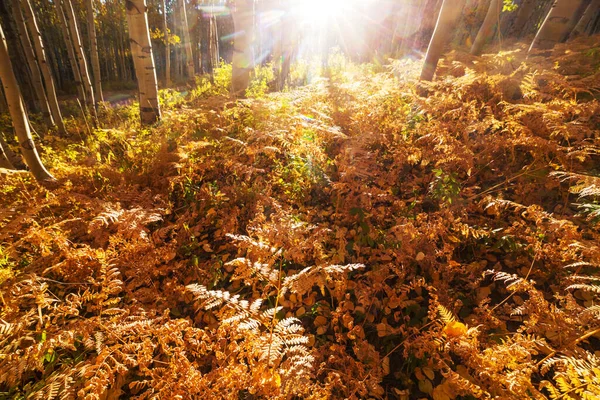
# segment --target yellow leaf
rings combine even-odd
[[[420,380],[418,383],[419,390],[424,393],[431,394],[433,390],[433,387],[432,382],[427,379],[423,380]]]
[[[443,330],[443,331],[447,336],[452,337],[458,337],[464,335],[467,331],[467,327],[463,323],[456,321],[452,321],[448,323],[447,323]]]
[[[437,386],[433,391],[432,396],[434,400],[451,400],[451,399],[444,391],[442,386]]]
[[[277,387],[280,387],[281,385],[281,375],[274,371],[273,374],[274,382]]]
[[[384,357],[382,361],[382,368],[383,374],[384,376],[389,374],[390,372],[390,362],[389,357]]]
[[[433,380],[435,375],[433,370],[432,369],[428,367],[424,367],[422,370],[425,375],[431,380]]]

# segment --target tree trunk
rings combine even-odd
[[[538,31],[530,47],[529,52],[535,49],[550,49],[569,35],[570,22],[582,4],[583,0],[556,0],[547,15],[542,25]]]
[[[278,89],[282,91],[289,76],[292,58],[294,51],[294,46],[296,39],[296,27],[295,22],[288,12],[286,13],[283,20],[281,43],[282,52],[281,69],[278,79]]]
[[[28,29],[32,37],[36,55],[43,78],[50,109],[55,123],[58,128],[59,133],[66,134],[66,129],[62,117],[57,97],[54,83],[46,57],[41,35],[36,22],[29,0],[22,0],[22,4],[24,7]]]
[[[217,20],[215,12],[211,12],[209,29],[210,29],[209,43],[210,55],[211,63],[213,72],[214,74],[214,69],[218,67],[220,59],[219,54],[219,38],[217,26]]]
[[[156,74],[148,25],[147,13],[147,9],[145,0],[126,0],[127,19],[128,21],[131,49],[138,83],[141,121],[143,125],[147,125],[157,122],[161,116],[158,98],[158,91]]]
[[[591,2],[591,0],[583,0],[570,19],[567,27],[565,35],[561,38],[561,42],[566,42],[575,27],[576,26]]]
[[[35,147],[31,134],[29,126],[28,119],[23,106],[23,100],[14,74],[9,56],[6,40],[1,25],[0,27],[0,79],[2,82],[14,128],[19,141],[21,151],[29,168],[36,180],[41,181],[55,180],[52,176],[44,167]]]
[[[8,161],[12,167],[12,169],[22,170],[26,170],[27,166],[23,162],[22,158],[18,154],[14,152],[8,144],[5,139],[4,133],[0,131],[0,147],[2,147],[4,154],[4,156]]]
[[[169,37],[169,32],[167,20],[167,11],[166,0],[162,0],[163,14],[163,29],[165,41],[165,86],[168,87],[171,85],[171,61]]]
[[[82,43],[77,24],[74,10],[72,5],[71,0],[62,0],[65,7],[65,15],[75,50],[75,54],[78,63],[82,81],[85,92],[87,103],[89,110],[92,114],[95,114],[95,98],[88,67],[84,52]]]
[[[189,80],[193,79],[195,75],[194,68],[194,62],[190,34],[186,9],[186,0],[180,0],[180,7],[181,17],[183,36],[183,44],[185,52],[185,72]]]
[[[245,92],[249,85],[250,76],[253,66],[253,14],[253,0],[236,0],[232,14],[235,32],[232,65],[232,94],[235,96],[244,96]]]
[[[511,34],[520,36],[528,20],[532,15],[536,4],[536,0],[523,0],[523,1],[517,10],[517,16],[512,26],[511,30]]]
[[[587,7],[585,11],[580,19],[571,33],[570,37],[571,39],[577,37],[586,33],[588,27],[592,21],[597,12],[600,8],[600,0],[593,0]]]
[[[8,147],[2,136],[2,132],[0,132],[0,168],[11,169],[9,170],[14,170],[15,168],[10,160],[8,153]]]
[[[475,40],[471,48],[471,54],[476,55],[480,55],[482,51],[484,45],[489,38],[492,34],[493,30],[497,23],[499,18],[502,6],[502,2],[499,0],[492,0],[490,4],[485,18],[479,30]]]
[[[51,113],[46,94],[44,89],[42,77],[27,30],[21,8],[18,0],[13,0],[12,2],[13,14],[17,27],[19,38],[24,50],[32,80],[32,84],[34,88],[40,109],[44,118],[50,126],[55,126]]]
[[[94,18],[94,9],[93,0],[86,0],[87,18],[88,32],[90,44],[90,49],[93,79],[93,90],[95,103],[104,102],[101,83],[100,62],[99,64],[98,46]]]
[[[432,80],[439,60],[446,44],[450,41],[454,27],[461,13],[465,0],[443,0],[442,6],[440,12],[427,52],[420,79],[429,81]]]
[[[61,22],[61,26],[67,50],[69,61],[73,75],[78,95],[78,97],[82,104],[87,104],[86,92],[84,88],[83,83],[74,48],[70,32],[69,32],[67,20],[65,16],[65,12],[62,7],[59,0],[56,0],[55,5],[56,11]]]

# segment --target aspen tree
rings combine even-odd
[[[194,70],[194,65],[192,49],[191,44],[190,33],[187,15],[186,6],[186,0],[180,0],[180,7],[181,17],[183,36],[183,44],[185,52],[185,72],[187,75],[188,79],[192,79],[195,75]]]
[[[249,85],[251,71],[254,65],[253,58],[253,11],[253,0],[236,0],[232,12],[235,33],[232,63],[232,86],[231,91],[234,96],[244,96],[245,92]]]
[[[471,54],[476,55],[480,55],[482,51],[484,45],[491,35],[495,26],[498,21],[502,7],[502,2],[499,0],[492,0],[490,4],[485,18],[479,30],[475,40],[471,48]]]
[[[523,0],[519,6],[517,10],[517,15],[515,21],[514,21],[510,31],[514,35],[521,36],[522,32],[528,20],[532,15],[536,5],[536,0]]]
[[[31,5],[29,0],[22,0],[22,4],[25,12],[27,26],[28,30],[31,35],[38,64],[42,74],[47,97],[54,121],[60,134],[66,134],[66,130],[58,102],[53,78],[47,60],[43,43]]]
[[[26,26],[24,17],[20,5],[19,0],[12,0],[12,9],[17,28],[19,39],[22,45],[26,57],[28,68],[31,74],[33,87],[38,101],[39,107],[45,120],[49,123],[50,126],[55,126],[44,87],[41,73]]]
[[[569,28],[573,28],[571,21],[582,5],[584,0],[555,0],[545,19],[537,33],[529,49],[529,53],[534,49],[549,49],[566,38],[570,33]]]
[[[94,9],[93,0],[86,0],[87,20],[88,33],[89,37],[93,80],[93,86],[94,100],[96,104],[103,101],[103,95],[102,91],[100,67],[98,51],[98,46],[95,26],[94,17],[95,12]]]
[[[75,50],[75,54],[79,68],[83,85],[85,92],[87,103],[90,106],[89,111],[95,115],[95,98],[88,67],[78,27],[74,10],[72,5],[71,0],[62,0],[65,7],[65,15],[73,44]]]
[[[8,51],[7,44],[1,25],[0,28],[0,79],[2,83],[12,121],[13,126],[19,142],[19,146],[26,163],[35,179],[39,181],[50,181],[54,180],[53,176],[46,170],[37,152],[30,130],[28,118],[25,111],[23,99],[13,70]]]
[[[61,0],[55,0],[55,8],[60,21],[67,50],[69,62],[78,94],[78,97],[82,104],[87,104],[87,98],[76,56],[70,32],[69,32],[67,20],[65,16],[65,12],[61,4]]]
[[[209,44],[210,64],[214,73],[214,68],[218,67],[219,63],[219,38],[217,21],[215,12],[214,11],[214,6],[213,4],[209,20]]]
[[[429,81],[433,79],[438,62],[445,46],[450,40],[455,26],[462,11],[465,0],[443,0],[439,16],[431,39],[428,48],[420,79]]]
[[[588,28],[594,17],[600,8],[600,0],[592,0],[585,10],[582,16],[577,23],[570,36],[572,38],[582,35],[588,32]]]
[[[166,0],[162,0],[163,14],[163,28],[165,44],[165,84],[168,88],[171,83],[171,62],[170,45],[170,41],[168,25],[167,20],[167,9]]]
[[[138,84],[141,122],[144,126],[159,121],[161,116],[158,98],[158,90],[155,66],[153,57],[149,31],[148,26],[147,9],[145,0],[126,0],[126,12],[129,29],[130,43],[134,61],[134,65]]]

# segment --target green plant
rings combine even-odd
[[[429,191],[432,197],[447,203],[450,204],[457,198],[460,192],[461,188],[460,182],[458,181],[455,173],[446,173],[441,169],[433,169],[434,178],[429,187]]]

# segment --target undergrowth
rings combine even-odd
[[[478,58],[455,51],[439,64],[439,78],[433,83],[418,82],[419,62],[397,61],[388,68],[352,65],[337,54],[331,58],[326,76],[310,76],[308,63],[293,67],[292,81],[310,81],[309,85],[267,94],[270,69],[259,70],[245,101],[227,97],[231,68],[222,64],[212,81],[202,77],[188,93],[162,91],[164,118],[159,126],[143,130],[136,121],[135,105],[103,109],[97,129],[73,117],[67,139],[48,135],[42,139],[43,158],[61,184],[51,190],[37,185],[26,173],[0,174],[0,396],[5,398],[94,399],[129,398],[234,398],[541,399],[590,399],[599,397],[600,286],[598,133],[600,129],[599,75],[592,38],[557,46],[551,59],[532,56],[526,61],[523,46]]]

